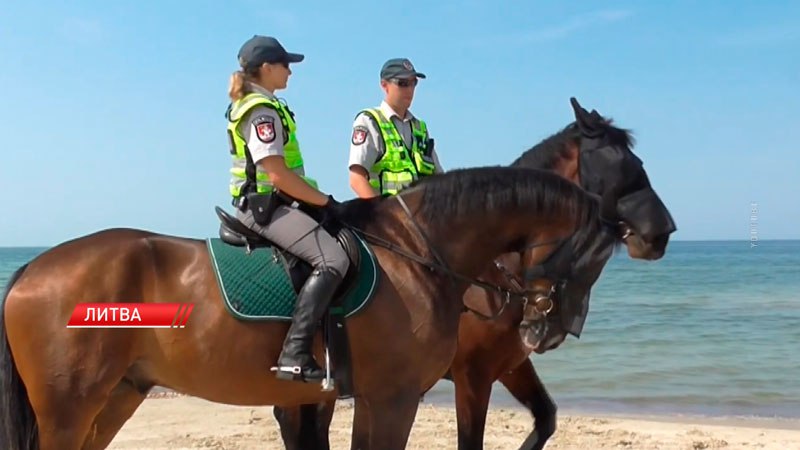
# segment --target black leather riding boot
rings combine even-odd
[[[282,352],[278,360],[277,375],[279,379],[290,380],[313,381],[325,379],[325,370],[318,365],[314,359],[312,352],[312,345],[319,321],[322,317],[343,277],[334,270],[330,269],[315,269],[311,274],[299,293],[293,316],[293,320],[287,334]]]

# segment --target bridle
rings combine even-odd
[[[438,271],[448,277],[454,285],[456,280],[480,287],[488,291],[500,293],[504,298],[503,304],[497,313],[490,315],[486,315],[464,304],[465,310],[474,314],[483,320],[494,320],[501,316],[512,300],[518,301],[522,305],[523,310],[532,307],[544,317],[553,310],[554,304],[551,297],[555,291],[557,284],[554,283],[548,293],[537,292],[531,301],[518,277],[495,259],[495,267],[505,276],[512,288],[510,289],[475,278],[466,276],[451,269],[440,255],[426,233],[422,230],[400,194],[393,197],[398,201],[409,219],[415,231],[420,237],[432,255],[433,260],[409,252],[387,240],[347,224],[344,225],[360,233],[371,243],[382,247],[392,252],[412,260],[426,267],[432,271]],[[541,246],[557,244],[561,246],[570,240],[571,236],[541,243],[531,244],[520,249],[520,253]],[[522,276],[522,282],[533,281],[540,278],[540,271],[532,270]]]
[[[529,302],[527,296],[523,296],[521,304],[524,313],[530,305],[541,316],[545,316],[551,312],[555,306],[552,297],[556,292],[558,284],[554,282],[547,293],[536,292],[533,301]],[[508,269],[499,261],[495,260],[494,265],[512,286],[516,292],[525,292],[524,288],[520,283],[518,277]],[[494,320],[503,314],[510,301],[510,297],[506,296],[500,309],[494,314],[486,315],[477,310],[471,308],[465,304],[465,309],[475,315],[480,319],[486,321]],[[525,281],[531,281],[536,278],[529,279],[526,276]],[[548,243],[543,243],[534,245],[537,246],[545,245]]]

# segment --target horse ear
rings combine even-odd
[[[583,135],[590,136],[596,135],[596,128],[593,124],[594,121],[588,111],[582,107],[574,97],[570,97],[570,101],[575,113],[576,123]]]
[[[575,114],[576,120],[580,121],[581,119],[582,118],[586,116],[587,112],[579,103],[575,97],[571,97],[570,102],[573,108]]]
[[[591,117],[592,121],[599,124],[604,122],[604,119],[594,108],[589,115]]]

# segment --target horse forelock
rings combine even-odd
[[[604,121],[606,136],[609,144],[611,145],[623,147],[631,149],[637,144],[632,130],[628,129],[620,128],[614,125],[614,121],[613,118],[609,118]]]

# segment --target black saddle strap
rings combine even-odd
[[[479,280],[475,278],[468,277],[452,270],[448,267],[437,262],[419,256],[413,253],[408,252],[395,244],[385,239],[350,225],[345,225],[349,228],[361,234],[372,244],[385,248],[390,251],[406,258],[414,261],[432,270],[438,270],[451,277],[467,283],[481,287],[489,291],[497,292],[504,295],[508,298],[515,297],[522,299],[527,298],[520,292],[514,292],[496,285]]]

